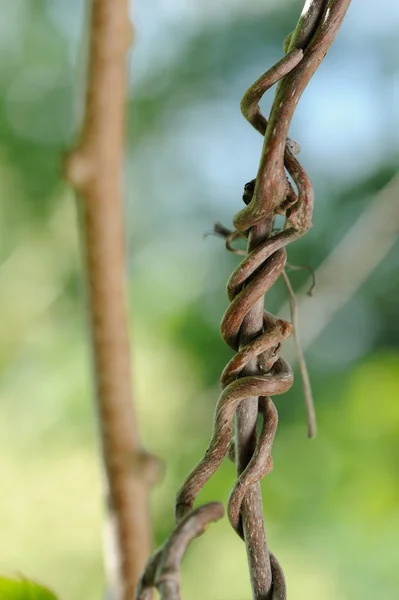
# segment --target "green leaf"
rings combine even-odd
[[[0,578],[0,600],[57,600],[56,596],[49,590],[34,582],[23,578],[19,579],[14,579]]]

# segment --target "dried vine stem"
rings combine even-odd
[[[138,600],[145,600],[149,586],[157,586],[164,598],[178,600],[179,594],[176,579],[185,542],[180,547],[179,560],[173,562],[171,583],[175,589],[162,592],[160,586],[165,582],[162,565],[167,563],[165,551],[169,546],[197,513],[192,510],[197,495],[225,458],[235,456],[239,476],[228,501],[228,517],[235,531],[246,543],[254,600],[286,600],[286,589],[283,571],[267,547],[259,482],[272,468],[271,450],[279,417],[270,396],[284,393],[291,387],[293,380],[291,368],[279,355],[281,343],[292,334],[292,325],[264,311],[264,296],[284,271],[287,245],[303,236],[311,226],[313,203],[313,190],[309,179],[295,156],[296,144],[287,139],[288,129],[299,98],[332,43],[351,0],[307,0],[296,29],[285,41],[286,56],[259,79],[246,93],[241,104],[243,115],[265,137],[257,178],[245,185],[243,200],[247,206],[235,216],[234,223],[237,231],[232,233],[218,224],[215,231],[225,237],[228,250],[234,238],[241,235],[248,239],[248,254],[229,279],[227,290],[230,303],[221,323],[221,332],[224,340],[236,353],[223,371],[221,379],[223,389],[216,407],[213,433],[207,450],[203,458],[186,479],[176,498],[176,513],[177,527],[170,540],[148,565],[138,592]],[[280,80],[268,123],[259,110],[259,102],[265,92]],[[273,224],[276,214],[284,214],[286,219],[284,228],[273,235]],[[256,433],[258,415],[262,416],[262,428],[258,439]],[[236,441],[232,441],[233,421],[236,414]],[[286,177],[286,168],[296,186],[296,192]]]
[[[214,502],[202,506],[188,513],[176,526],[173,532],[164,544],[149,560],[137,587],[135,600],[150,600],[153,587],[158,589],[161,600],[180,600],[180,568],[183,557],[191,541],[203,533],[211,522],[217,521],[223,516],[224,512],[222,504]],[[272,600],[286,600],[286,589],[285,582],[280,565],[275,557],[271,554],[270,558],[274,584]]]
[[[295,294],[286,270],[306,270],[310,272],[312,277],[312,284],[308,292],[308,296],[312,296],[315,288],[315,273],[310,267],[293,265],[286,263],[286,268],[282,273],[282,277],[288,292],[290,308],[290,312],[293,329],[294,344],[302,380],[302,384],[307,412],[308,432],[310,439],[316,435],[317,427],[313,396],[309,375],[306,362],[299,335],[299,323],[298,308]],[[232,246],[232,242],[238,237],[243,237],[237,232],[233,232],[224,227],[220,223],[216,223],[214,229],[213,234],[224,238],[226,247],[228,251],[238,255],[246,255],[246,251],[236,249]]]
[[[228,295],[231,303],[222,321],[221,330],[224,339],[236,353],[222,374],[223,391],[217,404],[213,434],[205,456],[185,481],[176,501],[176,514],[179,519],[191,509],[197,495],[228,453],[233,429],[233,418],[236,413],[236,463],[239,477],[229,499],[229,519],[235,530],[246,542],[254,599],[269,599],[274,584],[270,556],[265,537],[259,481],[271,468],[270,451],[277,425],[277,412],[269,396],[284,393],[292,384],[292,372],[288,365],[279,355],[280,344],[292,332],[289,324],[263,311],[264,295],[282,273],[286,262],[285,246],[303,236],[311,225],[313,194],[311,183],[286,140],[290,123],[298,100],[331,44],[351,0],[319,0],[307,3],[296,29],[287,41],[287,55],[254,84],[245,95],[241,105],[244,115],[265,138],[257,179],[247,184],[243,198],[247,205],[234,219],[235,229],[248,237],[248,256],[234,272],[228,283]],[[260,112],[258,104],[264,93],[281,78],[268,122]],[[285,229],[271,237],[273,220],[277,213],[286,215]],[[262,432],[256,441],[256,426],[258,411],[263,414]],[[297,189],[297,194],[287,180],[284,165],[291,176]]]
[[[112,597],[121,600],[131,600],[136,585],[150,551],[147,492],[149,468],[154,464],[151,458],[141,451],[132,402],[130,361],[125,283],[124,237],[121,198],[121,176],[126,78],[126,55],[132,36],[127,11],[127,0],[93,0],[91,14],[88,80],[83,127],[78,145],[66,160],[66,177],[80,195],[81,232],[85,253],[89,309],[93,349],[97,407],[106,477],[109,518],[113,528],[112,556],[107,555],[107,568],[113,570],[109,574]]]

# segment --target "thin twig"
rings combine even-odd
[[[132,402],[125,273],[124,238],[121,198],[121,170],[123,147],[124,113],[126,82],[126,55],[132,36],[127,10],[127,0],[92,0],[88,78],[83,126],[79,142],[66,161],[66,177],[80,195],[81,234],[85,255],[89,311],[93,349],[97,407],[106,477],[109,522],[112,529],[112,547],[106,558],[111,596],[118,600],[131,600],[137,582],[149,554],[150,540],[148,513],[148,485],[146,474],[148,464],[153,462],[141,450]]]
[[[302,380],[307,416],[308,428],[308,435],[310,439],[315,436],[317,432],[317,424],[312,390],[306,361],[301,344],[299,330],[299,326],[298,307],[294,291],[286,271],[283,271],[282,276],[288,291],[291,316],[293,327],[293,336],[297,358]]]
[[[317,280],[317,293],[311,303],[306,296],[306,287],[297,294],[297,301],[302,320],[306,325],[302,332],[302,346],[306,349],[314,342],[332,320],[337,313],[355,294],[397,242],[399,234],[399,176],[395,176],[384,189],[378,193],[326,259],[316,270]],[[287,314],[290,306],[284,305],[281,309],[281,314]]]
[[[212,232],[208,232],[203,236],[213,235],[221,237],[225,239],[225,245],[227,250],[232,253],[238,255],[245,255],[247,254],[246,250],[242,250],[234,248],[231,244],[237,239],[241,239],[245,238],[241,233],[236,231],[232,231],[222,225],[222,224],[218,222],[214,224],[214,228]]]
[[[307,295],[311,297],[313,296],[316,288],[316,276],[315,271],[311,266],[307,265],[294,265],[290,263],[286,262],[286,270],[295,271],[301,271],[305,270],[308,271],[311,277],[312,282],[310,287],[307,292]]]
[[[137,587],[136,600],[150,600],[152,588],[156,587],[162,600],[180,600],[180,569],[182,560],[190,542],[202,534],[210,523],[220,520],[224,513],[223,504],[214,502],[202,506],[189,513],[176,525],[175,529],[164,544],[149,560]]]

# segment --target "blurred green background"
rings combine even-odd
[[[349,250],[334,275],[322,283],[323,293],[306,300],[302,332],[315,323],[316,337],[306,348],[317,406],[320,430],[317,439],[308,442],[299,376],[290,392],[276,401],[281,419],[273,451],[275,469],[262,483],[269,544],[285,568],[291,599],[392,600],[398,596],[399,473],[399,382],[398,247],[396,243],[375,270],[368,266],[386,236],[394,240],[399,223],[378,209],[379,193],[395,175],[399,164],[399,37],[399,4],[392,0],[353,2],[338,38],[299,104],[290,135],[301,143],[301,158],[314,183],[316,194],[314,227],[307,237],[288,249],[290,262],[318,267],[370,206],[377,206],[370,230],[364,230],[355,259]],[[220,373],[231,354],[219,337],[218,324],[226,307],[225,282],[238,261],[216,237],[202,238],[217,220],[228,226],[241,205],[242,185],[256,174],[262,139],[240,116],[239,102],[245,89],[282,55],[282,42],[301,12],[301,2],[286,0],[136,0],[132,12],[137,36],[129,61],[130,76],[126,157],[126,220],[132,325],[135,398],[144,446],[166,460],[167,476],[151,495],[157,545],[172,528],[174,494],[189,470],[201,456],[209,438]],[[22,574],[52,586],[62,600],[98,600],[105,589],[102,561],[102,499],[81,270],[74,195],[61,180],[61,157],[75,138],[81,114],[85,64],[85,3],[81,0],[0,0],[0,188],[1,232],[0,281],[1,347],[0,411],[1,535],[0,574]],[[184,564],[183,597],[243,600],[250,597],[244,546],[223,520],[193,545]],[[234,480],[233,466],[225,463],[199,499],[226,500]],[[346,290],[344,265],[365,270],[369,276],[355,296]],[[267,299],[268,310],[279,311],[287,296],[279,283]],[[322,313],[325,301],[337,299],[343,306],[336,314]],[[292,273],[294,287],[306,285],[306,273]],[[272,94],[262,104],[267,111]]]

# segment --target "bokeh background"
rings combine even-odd
[[[312,299],[299,292],[303,309],[302,335],[310,328],[315,332],[305,345],[317,405],[319,436],[308,442],[299,376],[290,393],[276,400],[281,420],[274,447],[274,470],[262,483],[269,543],[285,568],[291,599],[392,600],[399,596],[399,406],[398,245],[394,243],[399,223],[388,210],[398,200],[399,184],[393,184],[388,204],[382,191],[395,176],[399,163],[399,5],[395,0],[353,1],[339,37],[300,102],[290,133],[301,144],[301,158],[315,184],[316,200],[313,231],[289,250],[289,261],[318,268],[343,239],[346,245]],[[282,55],[282,42],[301,14],[300,0],[136,0],[132,12],[137,35],[130,59],[126,165],[126,217],[135,396],[143,444],[166,461],[166,476],[151,494],[156,543],[161,543],[172,527],[174,494],[188,471],[201,456],[209,438],[220,373],[231,354],[219,337],[218,326],[227,304],[224,285],[237,260],[216,237],[202,238],[217,220],[228,226],[240,207],[243,184],[255,175],[262,141],[240,115],[239,102],[245,89]],[[61,179],[61,157],[75,138],[81,114],[86,49],[84,0],[0,0],[0,206],[1,213],[0,298],[1,330],[0,428],[1,534],[0,573],[9,575],[20,573],[50,585],[62,600],[97,600],[103,594],[101,482],[84,307],[84,297],[74,195]],[[225,522],[215,525],[191,548],[184,565],[183,597],[242,600],[250,597],[244,546]],[[201,495],[201,500],[226,500],[235,477],[232,465],[225,463]],[[282,314],[287,297],[283,286],[278,284],[268,298],[268,308]],[[306,272],[291,275],[295,288],[306,289]],[[361,288],[353,294],[348,278],[363,272]],[[373,211],[371,216],[353,237],[351,230],[361,215]],[[331,300],[340,310],[322,310]],[[265,110],[270,106],[271,94],[262,102]]]

